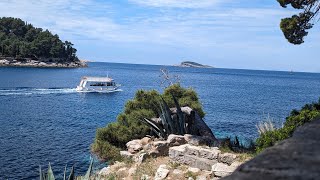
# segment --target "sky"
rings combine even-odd
[[[291,8],[281,8],[276,0],[134,0],[13,0],[0,0],[0,16],[7,16],[20,18],[37,27],[48,29],[53,33],[59,35],[61,39],[71,41],[77,50],[78,58],[83,59],[97,61],[126,63],[170,65],[178,64],[182,61],[188,60],[221,68],[252,69],[295,71],[320,72],[319,54],[320,44],[320,30],[318,25],[311,30],[303,45],[298,46],[289,44],[283,35],[279,27],[280,19],[299,12]]]

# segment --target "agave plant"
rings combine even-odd
[[[72,166],[70,173],[68,177],[68,180],[80,179],[81,180],[90,180],[90,176],[92,172],[93,163],[93,159],[92,158],[88,169],[85,175],[86,176],[81,176],[76,178],[75,175],[74,171],[74,167]],[[48,168],[47,172],[43,172],[41,169],[41,165],[39,170],[40,172],[40,180],[55,180],[54,174],[50,162]],[[67,180],[66,175],[66,171],[67,167],[65,167],[64,173],[63,180]],[[95,179],[99,179],[101,178],[97,178]]]
[[[160,107],[160,111],[159,112],[162,125],[158,125],[151,120],[146,118],[145,117],[142,121],[146,123],[155,134],[161,138],[165,139],[171,134],[184,135],[186,132],[185,118],[185,114],[183,113],[179,104],[176,98],[171,94],[175,104],[177,110],[177,114],[178,115],[174,116],[171,115],[171,111],[168,105],[164,99],[162,97],[160,102],[159,103]]]

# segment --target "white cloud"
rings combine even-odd
[[[221,1],[219,0],[129,0],[130,2],[135,3],[141,5],[155,7],[159,7],[178,8],[204,8],[211,7]]]

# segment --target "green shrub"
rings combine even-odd
[[[282,128],[277,129],[263,133],[261,133],[259,138],[257,138],[256,143],[256,148],[257,152],[260,152],[266,148],[274,145],[278,142],[287,138],[291,137],[296,128],[304,124],[320,117],[320,98],[318,103],[306,104],[300,111],[296,110],[293,110],[287,118]]]
[[[201,104],[196,93],[193,89],[188,89],[182,88],[179,84],[175,84],[165,89],[162,95],[158,92],[154,90],[149,91],[139,90],[136,93],[134,99],[128,101],[125,106],[124,111],[118,115],[116,122],[110,123],[105,127],[97,129],[96,134],[95,140],[91,147],[93,152],[95,152],[101,159],[109,161],[111,160],[120,159],[119,151],[126,148],[125,144],[130,140],[143,138],[147,135],[152,135],[152,131],[141,120],[145,118],[149,119],[155,117],[159,117],[159,104],[161,101],[161,96],[167,102],[169,107],[175,107],[175,104],[172,98],[172,94],[178,99],[181,106],[189,106],[197,111],[202,118],[206,114],[203,112]]]

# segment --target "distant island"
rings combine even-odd
[[[207,65],[203,65],[195,62],[189,61],[184,61],[179,65],[177,66],[182,67],[188,67],[203,68],[214,68],[211,66]]]
[[[44,30],[41,28],[37,28],[30,24],[18,18],[8,17],[2,17],[0,20],[0,66],[36,67],[68,67],[72,68],[79,67],[86,67],[87,65],[84,61],[80,61],[76,55],[77,50],[74,48],[72,43],[68,41],[63,42],[56,33],[54,36],[49,30]]]

